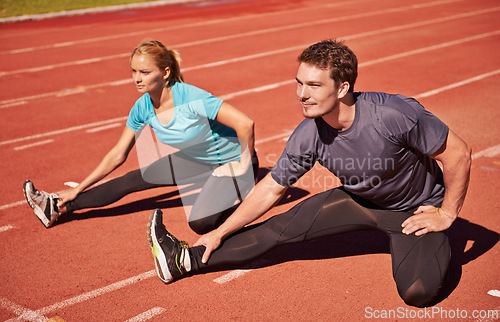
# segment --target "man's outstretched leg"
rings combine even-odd
[[[333,189],[312,196],[300,202],[286,212],[272,217],[263,222],[246,227],[224,240],[218,250],[213,252],[207,264],[202,263],[202,257],[206,246],[199,246],[188,248],[186,244],[179,241],[173,236],[167,232],[161,220],[161,210],[155,210],[151,216],[148,225],[148,238],[160,279],[167,283],[187,272],[195,272],[203,268],[229,264],[244,263],[261,255],[281,244],[298,242],[349,231],[376,228],[376,221],[370,210],[358,204],[346,193],[340,189]]]

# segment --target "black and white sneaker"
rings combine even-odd
[[[191,262],[188,249],[189,245],[184,241],[180,241],[166,230],[166,229],[162,222],[162,211],[156,208],[150,216],[147,226],[147,235],[149,244],[153,254],[156,269],[158,277],[165,283],[168,283],[179,277],[185,273],[191,271]]]
[[[34,212],[38,218],[46,228],[51,227],[54,223],[61,215],[58,210],[57,205],[58,196],[56,194],[52,194],[42,191],[36,189],[31,181],[28,180],[23,183],[23,189],[24,195],[29,205],[34,211]]]

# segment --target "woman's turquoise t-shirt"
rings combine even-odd
[[[152,128],[159,141],[176,148],[197,160],[212,164],[222,164],[240,159],[241,148],[235,130],[215,120],[221,105],[223,101],[209,93],[194,86],[185,83],[177,82],[171,86],[174,104],[174,116],[171,122],[166,125],[160,123],[155,113],[150,96],[146,93],[136,101],[130,112],[126,125],[132,130],[137,132],[143,129],[146,124]]]

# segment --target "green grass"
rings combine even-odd
[[[128,4],[142,2],[149,2],[154,0],[0,0],[0,18],[27,15],[39,14],[72,10],[83,9],[106,6]]]

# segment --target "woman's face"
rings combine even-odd
[[[161,70],[157,65],[153,58],[148,55],[141,54],[137,54],[132,57],[131,62],[132,77],[137,89],[141,93],[149,93],[163,90],[169,75],[169,69]]]

